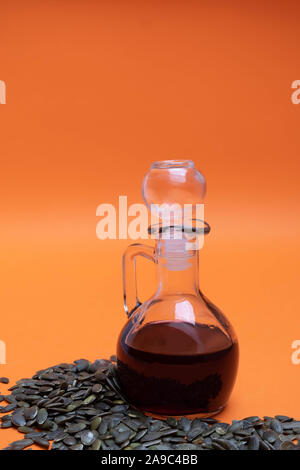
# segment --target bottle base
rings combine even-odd
[[[213,411],[204,412],[200,411],[186,412],[179,412],[178,414],[178,411],[174,413],[168,412],[158,412],[157,410],[143,409],[134,407],[137,409],[144,412],[148,415],[150,415],[156,418],[165,418],[172,417],[179,418],[183,416],[184,416],[191,419],[197,417],[201,419],[209,418],[214,416],[220,413],[225,409],[226,405],[224,405]]]

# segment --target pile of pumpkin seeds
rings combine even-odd
[[[281,415],[261,418],[255,415],[241,420],[234,420],[231,424],[220,422],[213,418],[201,419],[176,418],[157,419],[131,407],[123,396],[118,384],[116,373],[116,359],[113,355],[110,360],[97,360],[92,363],[85,359],[76,360],[73,364],[63,363],[38,372],[30,379],[22,379],[9,389],[10,395],[0,395],[1,405],[6,401],[7,406],[0,406],[0,413],[5,413],[1,418],[1,428],[16,428],[25,437],[13,442],[3,450],[16,450],[31,449],[33,445],[43,449],[60,450],[228,450],[300,450],[300,422],[290,417]],[[2,383],[7,383],[8,379],[3,378]]]

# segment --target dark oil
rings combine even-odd
[[[171,322],[163,321],[150,323],[136,328],[130,322],[122,331],[118,344],[118,374],[121,386],[130,403],[143,410],[162,415],[177,415],[198,413],[210,415],[217,412],[225,406],[233,387],[236,375],[238,363],[238,344],[234,341],[218,327],[199,324],[194,325],[186,322]]]

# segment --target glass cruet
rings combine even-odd
[[[125,395],[130,403],[140,409],[160,415],[187,415],[196,413],[202,416],[211,416],[221,411],[227,403],[235,381],[238,364],[238,342],[232,326],[221,311],[202,294],[198,286],[199,239],[210,231],[208,224],[202,220],[194,218],[197,204],[203,204],[206,187],[204,178],[195,168],[193,162],[172,160],[153,163],[143,182],[143,196],[148,208],[159,218],[159,223],[150,226],[149,230],[155,241],[155,247],[139,244],[130,245],[124,253],[123,262],[124,306],[129,319],[119,335],[117,347],[117,371],[120,384]],[[157,267],[157,289],[154,295],[143,303],[139,301],[136,289],[136,260],[138,256],[143,256],[154,262]],[[171,213],[168,224],[164,223],[166,210],[175,204],[181,206],[188,203],[191,208],[189,219],[185,218],[178,212]]]

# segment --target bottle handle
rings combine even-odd
[[[137,256],[142,256],[154,262],[155,264],[155,251],[154,247],[149,246],[141,244],[133,244],[128,246],[123,256],[123,282],[124,304],[124,308],[126,313],[129,318],[133,313],[141,304],[139,300],[137,292],[136,271],[136,260]]]

